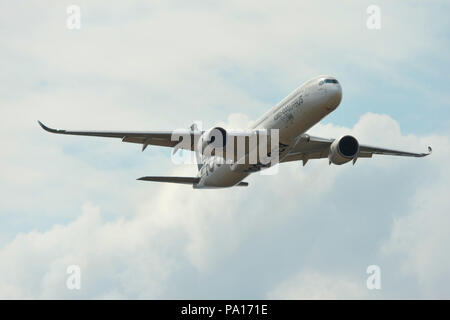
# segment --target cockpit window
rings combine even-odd
[[[327,83],[336,83],[337,85],[338,81],[335,79],[325,79],[324,82]]]

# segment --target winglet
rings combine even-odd
[[[44,125],[43,123],[38,120],[38,123],[41,127],[42,128],[47,131],[49,131],[49,128]]]
[[[432,150],[431,146],[428,146],[428,152],[426,153],[422,153],[421,157],[422,156],[423,157],[427,156],[431,154],[433,150]]]
[[[63,133],[66,131],[64,130],[59,130],[51,128],[50,128],[46,126],[41,122],[38,119],[38,124],[46,131],[53,133]]]

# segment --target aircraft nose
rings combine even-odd
[[[341,102],[342,98],[342,89],[340,85],[341,84],[337,84],[335,88],[335,98],[337,102],[338,105]]]
[[[335,84],[328,90],[329,100],[329,105],[334,109],[339,105],[342,99],[342,89],[340,85],[341,84]]]

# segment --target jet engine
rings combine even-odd
[[[357,155],[359,151],[359,144],[356,138],[350,135],[346,135],[337,139],[331,144],[328,157],[330,164],[332,163],[337,165],[341,165],[350,161],[354,159]]]
[[[223,149],[226,147],[227,141],[227,132],[224,128],[220,127],[215,127],[205,132],[202,137],[202,144],[201,144],[203,152],[205,152],[205,150],[209,150],[210,153],[214,154],[214,150],[219,149]]]

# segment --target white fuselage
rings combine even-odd
[[[282,151],[280,150],[279,160],[281,161],[295,145],[298,136],[304,133],[317,123],[328,114],[337,108],[342,98],[342,93],[341,86],[334,77],[328,76],[320,76],[305,83],[295,90],[256,121],[250,129],[279,129],[279,142],[285,146]],[[240,182],[251,173],[233,170],[233,164],[222,164],[216,161],[214,157],[208,160],[203,166],[198,174],[200,181],[194,188],[221,188],[234,186]]]

